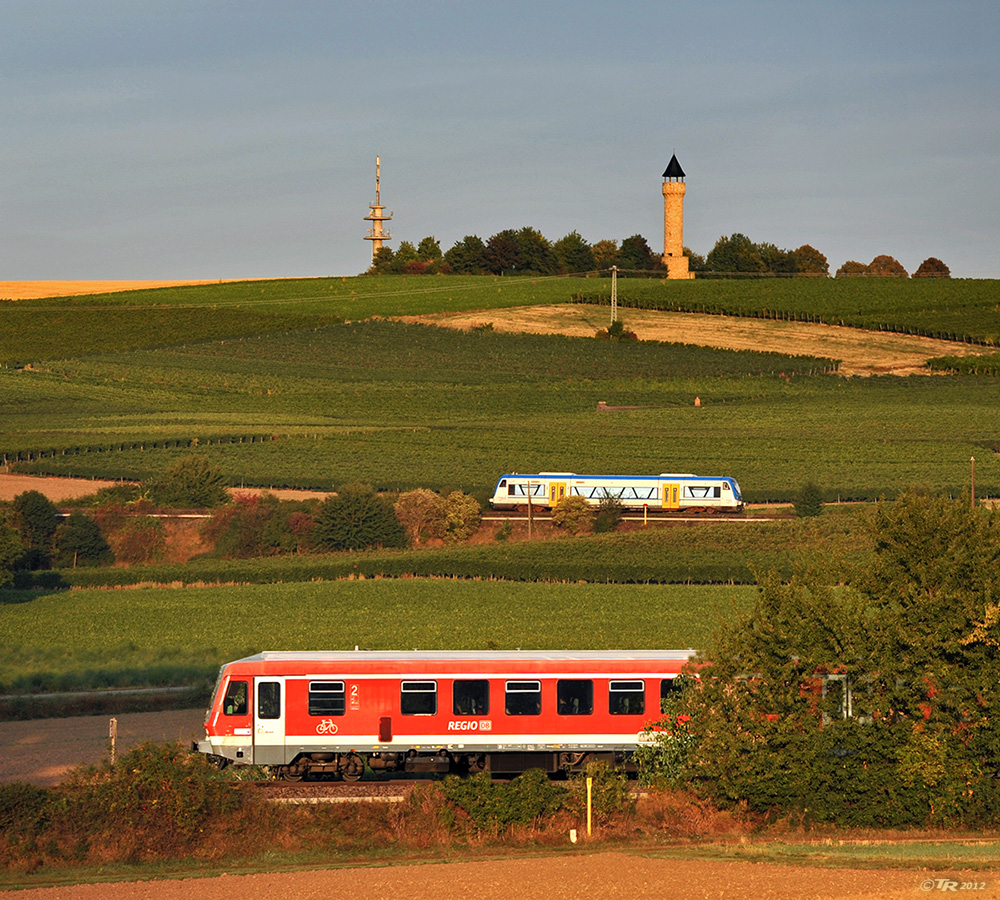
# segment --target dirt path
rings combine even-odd
[[[909,374],[930,374],[924,366],[927,359],[939,356],[975,355],[982,350],[965,344],[927,338],[808,323],[783,322],[723,316],[627,309],[619,309],[619,318],[642,340],[666,341],[737,350],[771,351],[795,355],[810,355],[840,360],[840,375]],[[588,337],[609,324],[610,314],[608,307],[570,304],[408,317],[404,320],[467,329],[489,323],[498,332],[555,333],[578,337]]]
[[[183,900],[196,896],[201,900],[230,900],[234,897],[274,900],[292,898],[299,900],[370,900],[378,897],[396,900],[507,900],[512,897],[521,900],[662,900],[666,898],[748,900],[791,898],[802,900],[857,900],[864,897],[897,900],[937,894],[950,886],[934,881],[939,878],[960,884],[985,885],[968,893],[979,900],[1000,897],[998,878],[979,872],[930,872],[918,870],[824,869],[817,867],[765,865],[747,862],[660,859],[618,852],[522,859],[502,859],[251,875],[225,875],[213,878],[121,884],[96,884],[25,890],[15,895],[21,900]]]
[[[72,768],[99,762],[109,750],[109,716],[81,716],[64,718],[0,722],[0,783],[22,781],[43,786],[57,785]],[[181,741],[187,745],[192,740],[204,737],[204,711],[200,709],[163,712],[118,714],[118,753],[146,741]]]

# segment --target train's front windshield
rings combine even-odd
[[[211,716],[211,712],[214,707],[218,692],[223,679],[223,674],[225,670],[225,666],[222,666],[219,671],[216,682],[211,694],[210,704],[205,714],[205,723],[207,724]]]

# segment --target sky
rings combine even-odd
[[[674,152],[686,172],[684,244],[704,256],[721,236],[737,233],[790,250],[808,242],[828,257],[832,272],[844,262],[892,254],[911,272],[927,257],[941,258],[956,277],[1000,277],[1000,4],[995,0],[647,0],[346,2],[342,0],[0,0],[0,280],[173,279],[356,275],[372,261],[365,218],[375,198],[375,158],[381,156],[381,201],[392,214],[390,247],[433,235],[445,250],[464,237],[532,226],[553,241],[575,230],[591,242],[642,234],[657,252],[663,249],[662,173]]]

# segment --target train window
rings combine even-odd
[[[722,487],[723,490],[728,492],[730,489],[728,482],[723,482]]]
[[[489,680],[456,680],[453,685],[453,715],[487,715],[489,711]]]
[[[224,711],[226,715],[243,716],[247,714],[248,710],[248,683],[245,681],[231,681],[228,685],[224,701]]]
[[[435,715],[437,711],[437,683],[433,681],[402,681],[401,686],[401,699],[400,706],[402,715]]]
[[[257,684],[257,716],[261,719],[281,719],[281,686],[279,682],[263,681]]]
[[[561,715],[589,715],[593,713],[593,682],[589,680],[557,680],[557,712]]]
[[[310,682],[308,690],[308,714],[312,716],[341,716],[345,714],[346,697],[344,681],[335,681],[333,682]]]
[[[541,685],[539,681],[507,681],[505,688],[505,711],[507,715],[541,715]]]
[[[611,680],[609,686],[609,712],[613,715],[620,715],[643,714],[645,710],[645,685],[643,680]]]

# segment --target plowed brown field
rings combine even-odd
[[[715,900],[857,900],[862,897],[889,900],[934,896],[953,885],[976,885],[965,895],[980,900],[1000,897],[997,878],[978,872],[929,872],[917,869],[878,870],[772,865],[738,861],[686,860],[654,858],[632,853],[603,852],[590,854],[319,870],[294,873],[236,875],[171,881],[81,885],[19,891],[18,900],[187,900],[230,900],[241,897],[256,900],[328,900],[370,900],[375,897],[390,900],[574,900],[666,900]]]

